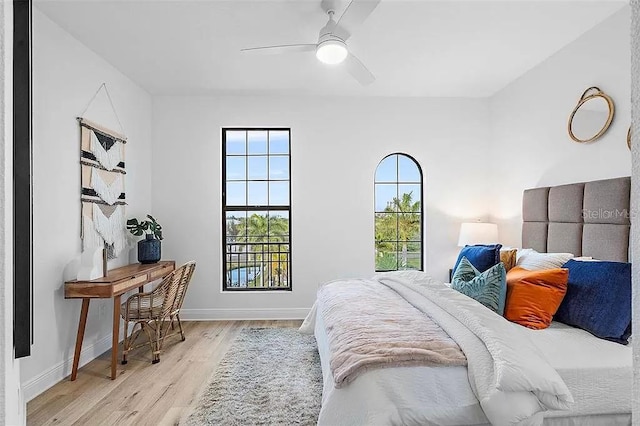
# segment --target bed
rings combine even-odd
[[[376,275],[371,284],[390,288],[410,304],[433,318],[458,344],[467,357],[469,365],[431,366],[393,366],[365,371],[348,384],[336,383],[329,364],[330,350],[323,306],[316,303],[300,330],[315,333],[321,360],[324,384],[321,410],[318,425],[485,425],[489,424],[556,425],[631,425],[632,347],[600,339],[583,330],[555,322],[546,330],[531,330],[509,322],[472,300],[419,272],[401,272]],[[542,252],[568,252],[597,259],[624,262],[628,261],[630,177],[527,190],[523,197],[523,246]]]

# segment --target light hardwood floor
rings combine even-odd
[[[128,365],[118,365],[118,374],[116,380],[110,380],[110,350],[80,369],[76,381],[70,382],[67,378],[34,399],[27,404],[27,425],[174,425],[192,410],[218,364],[241,329],[248,327],[298,327],[302,321],[217,321],[213,322],[184,322],[186,341],[181,342],[179,336],[166,340],[160,363],[152,365],[150,349],[142,347],[130,353]]]

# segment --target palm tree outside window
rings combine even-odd
[[[416,160],[407,154],[395,153],[384,158],[376,168],[374,185],[375,256],[375,271],[416,270],[423,270],[423,206],[422,201],[423,191],[422,184],[423,178],[421,169]]]

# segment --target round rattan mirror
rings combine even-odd
[[[569,117],[568,126],[569,137],[576,142],[583,143],[594,141],[603,135],[609,127],[613,119],[614,113],[614,105],[612,99],[597,87],[590,87],[583,93],[576,106]]]

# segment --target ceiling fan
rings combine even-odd
[[[334,20],[335,10],[335,0],[322,0],[321,6],[329,18],[327,23],[320,31],[317,43],[280,45],[256,47],[241,49],[242,52],[261,52],[281,54],[288,53],[310,52],[314,50],[318,60],[326,64],[335,65],[344,62],[347,71],[363,86],[367,86],[375,81],[375,77],[359,59],[348,50],[347,41],[357,27],[362,24],[378,5],[381,0],[351,0],[341,17],[336,21]]]

